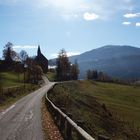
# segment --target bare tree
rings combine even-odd
[[[24,72],[23,67],[23,66],[20,62],[16,62],[14,66],[14,71],[16,72],[18,77],[18,81],[20,82],[20,74]]]
[[[26,51],[24,50],[23,50],[19,53],[19,57],[22,63],[26,63],[25,62],[28,57],[28,55]]]
[[[79,71],[79,67],[77,61],[75,59],[75,63],[71,65],[71,79],[73,80],[77,80],[78,79]]]
[[[41,77],[43,73],[43,71],[41,67],[41,66],[38,65],[34,65],[33,68],[33,74],[34,82],[37,83],[38,83],[39,80],[41,80]]]
[[[0,72],[0,91],[1,93],[2,85],[2,76]]]
[[[10,42],[8,42],[4,47],[3,53],[3,57],[5,60],[5,61],[10,63],[11,62],[12,62],[16,55],[16,53],[17,52],[13,51],[13,44]]]
[[[32,58],[30,57],[29,59],[29,56],[26,60],[26,64],[27,66],[26,70],[25,74],[26,72],[25,80],[28,82],[30,82],[34,84],[38,84],[38,81],[41,80],[41,76],[43,73],[43,71],[41,67],[34,62],[34,58]]]
[[[59,54],[57,60],[56,64],[57,64],[56,72],[56,76],[58,81],[69,80],[70,78],[70,63],[65,50],[63,49],[62,49]]]

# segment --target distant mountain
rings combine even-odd
[[[109,45],[99,48],[95,49],[94,49],[90,51],[83,53],[79,55],[73,56],[69,58],[72,63],[73,63],[75,59],[78,61],[80,69],[80,78],[84,78],[84,77],[86,73],[87,69],[94,69],[105,72],[106,73],[111,76],[115,77],[126,78],[140,78],[140,48],[138,48],[130,46]]]

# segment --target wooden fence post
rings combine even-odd
[[[65,131],[65,120],[64,116],[61,115],[60,118],[60,130],[62,133],[63,135],[64,133],[63,132]],[[66,112],[65,108],[61,108],[61,110],[64,114]]]
[[[47,97],[46,95],[47,102],[46,100],[46,104],[51,113],[54,118],[55,123],[56,123],[59,128],[61,132],[64,137],[65,140],[71,140],[75,138],[76,137],[72,137],[75,136],[75,132],[74,135],[72,135],[73,129],[76,131],[78,140],[84,140],[89,139],[93,140],[95,139],[91,137],[93,136],[90,136],[87,132],[83,130],[83,123],[84,125],[83,121],[79,120],[77,121],[77,125],[72,119],[72,114],[68,113],[67,112],[67,117],[66,114],[65,116],[66,112],[65,108],[61,108],[61,112],[58,105],[58,107],[56,107]],[[110,140],[110,138],[102,135],[99,135],[98,138],[98,140]],[[77,127],[78,126],[80,127]]]
[[[66,140],[72,140],[72,129],[71,125],[68,121],[67,121],[66,125],[67,123],[66,130]],[[67,112],[67,116],[72,119],[72,114],[68,113]]]
[[[4,89],[2,88],[1,87],[2,95],[4,95]]]
[[[80,133],[77,132],[77,134],[78,140],[85,140]],[[83,121],[79,120],[77,121],[77,125],[81,127],[82,129],[83,125]]]
[[[59,112],[55,109],[54,110],[54,116],[55,122],[58,127],[61,127],[59,126],[60,124],[60,116]]]
[[[110,140],[110,138],[106,136],[102,135],[98,135],[98,140]]]

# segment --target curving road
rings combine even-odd
[[[13,105],[4,111],[0,113],[0,140],[42,140],[44,139],[42,130],[41,119],[41,99],[43,96],[54,84],[54,83],[49,82],[46,78],[46,81],[44,80],[46,83],[43,87],[28,95],[24,97],[17,102]]]

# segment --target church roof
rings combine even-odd
[[[35,59],[36,63],[41,66],[44,72],[48,70],[48,60],[41,52],[40,46],[38,46],[37,55]]]
[[[37,55],[37,59],[39,59],[42,60],[40,59],[44,60],[48,61],[48,60],[41,52],[40,46],[38,46]]]

